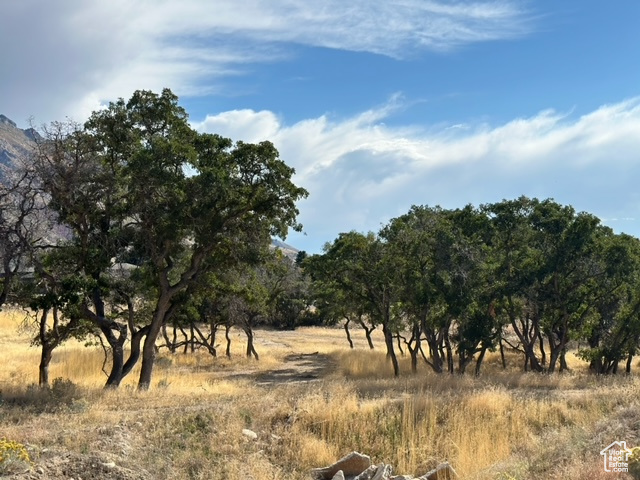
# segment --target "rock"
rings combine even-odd
[[[112,469],[116,467],[116,466],[115,462],[103,462],[101,465],[106,469]]]
[[[454,469],[446,462],[439,465],[434,469],[419,477],[415,477],[410,475],[402,475],[394,476],[392,466],[383,463],[379,465],[371,465],[371,461],[370,457],[357,452],[353,452],[328,467],[312,469],[311,474],[315,480],[456,480],[458,477]]]
[[[389,465],[381,464],[377,466],[373,465],[368,468],[355,477],[354,480],[389,480],[392,472],[392,467]]]
[[[322,468],[316,468],[311,471],[311,475],[314,479],[321,480],[332,480],[338,471],[342,470],[344,477],[360,475],[371,466],[371,461],[370,457],[354,451],[342,458],[332,465]]]
[[[454,469],[450,466],[448,462],[446,462],[439,465],[434,469],[422,476],[417,480],[454,480],[458,478],[456,473]]]
[[[252,440],[257,440],[258,436],[255,432],[249,429],[243,429],[242,432],[243,435],[248,438]]]
[[[372,480],[387,480],[391,477],[392,471],[393,470],[391,465],[389,465],[381,464],[378,468],[374,476],[373,476]]]

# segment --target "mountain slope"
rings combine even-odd
[[[0,114],[0,164],[8,165],[14,162],[16,159],[25,158],[29,155],[33,147],[33,142],[38,136],[37,132],[31,128],[23,130],[17,127],[16,123],[5,116]]]

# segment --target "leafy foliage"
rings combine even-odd
[[[304,259],[303,265],[314,280],[316,304],[329,318],[350,320],[363,317],[373,324],[380,324],[404,340],[410,352],[414,372],[420,356],[436,372],[464,372],[467,365],[475,359],[478,374],[486,350],[503,349],[503,341],[524,354],[526,369],[551,372],[566,369],[565,354],[571,342],[586,342],[589,346],[580,351],[595,373],[615,373],[618,363],[627,358],[627,370],[640,342],[638,281],[640,241],[627,235],[616,235],[594,216],[554,202],[523,197],[476,208],[470,206],[455,210],[446,210],[439,207],[413,206],[407,214],[393,219],[376,234],[344,233],[325,247],[325,253]]]

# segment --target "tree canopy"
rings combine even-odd
[[[95,325],[107,341],[112,353],[112,370],[107,383],[116,386],[131,369],[124,359],[123,345],[129,335],[140,333],[131,340],[138,343],[144,338],[139,387],[145,389],[150,384],[155,354],[155,344],[161,329],[185,300],[184,293],[208,272],[220,271],[249,260],[252,249],[264,248],[273,236],[285,237],[289,228],[298,230],[296,202],[308,194],[292,182],[294,171],[281,160],[275,147],[267,141],[256,144],[238,142],[216,135],[196,132],[189,124],[187,115],[172,92],[166,88],[161,94],[139,90],[127,101],[121,99],[94,113],[84,125],[54,123],[44,134],[34,159],[36,174],[48,199],[48,205],[68,234],[56,247],[55,256],[64,251],[65,260],[78,280],[72,288],[81,289],[73,309]],[[131,298],[143,293],[151,314],[137,326],[119,321],[110,304],[115,288],[114,266],[128,263],[133,267],[137,281],[119,285],[121,295]]]
[[[553,201],[521,198],[479,206],[450,210],[437,207],[413,206],[408,213],[393,219],[376,234],[345,233],[326,245],[324,254],[307,257],[302,263],[314,280],[315,291],[320,293],[318,306],[348,319],[365,317],[385,330],[385,338],[402,337],[411,355],[412,370],[416,371],[419,357],[435,372],[464,372],[467,365],[475,359],[478,374],[486,352],[508,345],[523,354],[525,370],[552,372],[567,369],[565,356],[570,345],[589,361],[591,370],[600,373],[614,373],[619,362],[626,358],[628,369],[639,345],[640,290],[637,278],[639,240],[624,234],[615,234],[594,216]],[[398,372],[392,342],[386,341],[394,372]]]

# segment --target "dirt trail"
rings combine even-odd
[[[279,367],[272,370],[260,373],[256,378],[256,383],[260,385],[272,385],[286,383],[305,383],[320,380],[327,375],[335,371],[336,366],[335,363],[328,355],[316,352],[307,354],[291,354],[284,358],[284,363]]]
[[[221,377],[236,380],[247,380],[255,382],[258,385],[268,386],[297,383],[298,384],[318,381],[329,375],[335,371],[336,365],[334,360],[329,355],[317,352],[312,353],[293,353],[286,356],[282,364],[273,369],[264,371],[245,371],[230,373]]]

